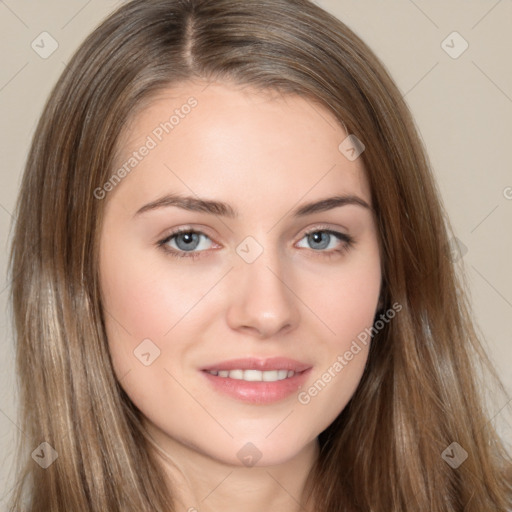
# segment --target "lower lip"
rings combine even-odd
[[[307,378],[312,368],[310,368],[289,378],[273,382],[253,381],[246,381],[242,380],[216,376],[205,371],[202,371],[215,390],[242,401],[255,404],[267,404],[283,400],[299,390]]]

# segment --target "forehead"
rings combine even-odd
[[[371,205],[371,196],[361,158],[350,161],[339,148],[348,135],[335,118],[326,108],[307,98],[291,94],[282,95],[272,91],[262,91],[226,83],[184,83],[162,91],[136,112],[121,136],[114,171],[124,167],[127,173],[112,195],[121,195],[127,200],[151,199],[168,191],[214,197],[231,202],[234,195],[238,197],[241,205],[251,205],[259,201],[264,208],[266,199],[273,202],[296,201],[307,195],[309,199],[334,193],[356,193]]]

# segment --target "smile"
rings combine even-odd
[[[236,400],[256,405],[270,404],[293,397],[305,383],[311,372],[313,365],[285,357],[257,358],[242,358],[225,361],[219,361],[207,367],[200,368],[209,386],[218,393]]]

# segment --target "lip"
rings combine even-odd
[[[309,376],[312,366],[289,358],[276,357],[268,359],[247,358],[224,361],[202,368],[201,372],[215,391],[244,402],[252,404],[268,404],[284,400],[299,390]],[[218,376],[208,373],[208,371],[219,370],[233,370],[235,369],[253,369],[264,371],[283,369],[295,371],[295,376],[274,382],[258,381],[247,381]]]

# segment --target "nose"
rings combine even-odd
[[[230,301],[227,313],[227,322],[232,329],[251,334],[260,338],[267,338],[293,330],[298,325],[300,317],[298,306],[298,299],[293,290],[293,284],[290,280],[290,272],[283,276],[282,267],[277,258],[268,258],[265,251],[254,263],[239,262],[231,274],[233,291],[230,295]]]

